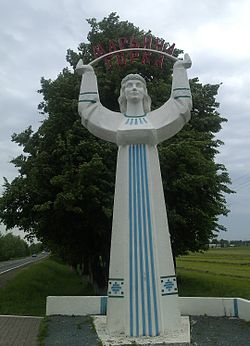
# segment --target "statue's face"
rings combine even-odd
[[[125,96],[128,102],[130,101],[134,101],[133,102],[142,100],[145,94],[145,89],[144,85],[141,81],[137,80],[129,80],[125,83],[124,90]]]

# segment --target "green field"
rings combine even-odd
[[[0,314],[27,315],[32,315],[41,316],[45,315],[46,301],[46,296],[81,295],[93,295],[93,289],[85,282],[68,266],[62,263],[61,261],[51,257],[34,264],[21,270],[12,280],[8,282],[6,286],[0,289]]]
[[[250,299],[250,247],[240,247],[237,248],[212,249],[204,253],[191,254],[187,256],[183,256],[177,259],[177,271],[179,291],[180,296],[240,297]],[[46,297],[50,295],[92,295],[93,291],[91,287],[78,276],[70,268],[59,261],[52,258],[49,258],[24,269],[17,274],[16,277],[7,283],[6,287],[0,289],[0,314],[45,315]]]
[[[179,290],[180,296],[201,296],[234,297],[238,297],[250,299],[250,247],[239,247],[235,248],[231,248],[211,249],[204,253],[191,254],[187,256],[183,256],[177,259],[177,271]]]

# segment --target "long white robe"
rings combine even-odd
[[[133,336],[147,335],[151,336],[163,334],[180,328],[180,313],[178,303],[178,291],[172,255],[161,175],[157,148],[157,144],[171,137],[181,130],[184,125],[190,118],[190,112],[192,104],[190,90],[186,70],[182,67],[174,68],[171,98],[158,109],[147,114],[129,117],[120,113],[111,111],[101,105],[99,98],[96,78],[94,72],[86,72],[83,76],[79,100],[79,111],[83,124],[93,135],[118,145],[118,151],[111,245],[108,291],[107,327],[110,333],[122,333]]]

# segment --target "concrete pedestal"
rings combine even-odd
[[[124,334],[111,335],[107,333],[106,322],[106,316],[94,316],[94,323],[97,334],[103,345],[104,346],[111,346],[134,345],[142,346],[147,345],[163,345],[176,343],[180,344],[181,343],[185,344],[190,343],[190,328],[189,317],[183,316],[181,318],[181,326],[178,330],[170,332],[165,335],[150,337],[151,336],[133,337],[129,337]]]

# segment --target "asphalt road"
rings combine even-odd
[[[4,274],[13,270],[20,268],[24,266],[35,262],[47,257],[49,255],[46,253],[44,254],[38,254],[37,257],[33,257],[31,256],[25,258],[12,260],[6,261],[1,261],[0,264],[0,275]]]

